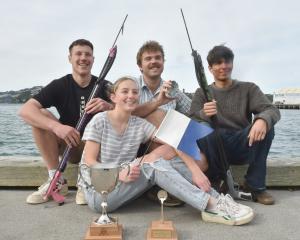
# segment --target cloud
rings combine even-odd
[[[175,1],[168,0],[162,1],[157,0],[149,1],[131,0],[99,1],[93,0],[83,1],[46,1],[34,0],[22,1],[12,0],[2,5],[2,13],[0,17],[0,33],[1,37],[0,52],[1,80],[0,91],[16,90],[37,85],[45,85],[53,79],[58,78],[70,72],[71,68],[67,60],[69,43],[78,38],[87,38],[95,44],[95,61],[93,73],[98,76],[109,50],[125,15],[129,14],[124,33],[118,41],[118,55],[113,67],[107,77],[113,81],[122,75],[138,75],[139,71],[135,62],[135,56],[138,49],[145,41],[151,39],[159,41],[164,47],[167,59],[163,76],[167,79],[173,79],[179,82],[180,87],[192,92],[198,87],[194,72],[190,49],[179,9],[183,8],[194,48],[201,54],[204,61],[208,79],[211,83],[212,79],[207,69],[205,59],[208,51],[215,45],[225,42],[235,52],[235,68],[232,76],[244,81],[254,81],[261,87],[264,92],[270,93],[279,88],[286,87],[299,87],[300,72],[296,70],[299,60],[300,21],[297,10],[300,4],[295,0],[287,0],[283,2],[248,0],[244,1],[230,0],[225,2],[220,0],[212,1],[207,0],[199,1],[195,0]]]

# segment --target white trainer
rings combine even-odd
[[[242,225],[248,223],[253,219],[254,215],[254,214],[253,210],[249,207],[235,202],[229,194],[224,195],[222,193],[219,197],[216,207],[213,209],[206,210],[201,213],[203,221],[210,222],[219,223],[229,225]]]
[[[38,204],[43,203],[49,201],[49,199],[44,199],[44,197],[43,197],[46,193],[50,184],[51,180],[49,177],[47,181],[38,188],[38,189],[39,190],[34,192],[27,197],[26,202],[30,204]],[[67,195],[68,191],[68,186],[66,182],[62,183],[58,181],[58,185],[59,193],[64,196]]]
[[[87,203],[86,198],[85,200],[85,195],[83,189],[80,187],[79,186],[76,194],[76,198],[75,200],[77,205],[86,205]]]

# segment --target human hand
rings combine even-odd
[[[213,101],[205,103],[204,102],[203,110],[204,114],[208,117],[210,117],[216,114],[217,114],[217,107],[216,103],[217,103],[214,99]]]
[[[60,138],[64,140],[69,147],[76,146],[78,146],[80,143],[80,133],[74,128],[70,126],[61,124],[58,124],[54,129],[54,133]]]
[[[131,182],[132,182],[138,179],[140,175],[140,167],[137,162],[136,162],[129,165],[129,168],[125,168],[122,170],[121,171],[119,175],[119,180],[126,183]]]
[[[203,172],[201,171],[199,175],[199,171],[197,174],[192,174],[192,179],[194,184],[205,192],[209,192],[211,189],[211,184],[209,180]]]
[[[251,147],[254,142],[260,141],[264,140],[265,137],[267,132],[267,124],[265,120],[261,119],[257,119],[252,126],[248,135],[249,141],[249,147]]]
[[[113,108],[113,105],[100,98],[93,98],[86,104],[85,111],[89,114],[93,114],[98,112],[105,111],[109,110]]]
[[[170,80],[166,80],[168,81],[164,81],[160,89],[159,95],[158,95],[156,99],[159,104],[159,106],[166,104],[171,101],[175,99],[176,98],[173,98],[167,97],[167,94],[169,90],[172,86],[172,81]]]

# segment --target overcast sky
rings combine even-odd
[[[147,40],[157,40],[164,46],[166,57],[165,69],[162,78],[176,80],[182,88],[189,92],[193,92],[198,86],[195,76],[191,52],[179,8],[183,8],[194,48],[202,55],[207,77],[210,83],[213,79],[207,69],[206,55],[213,46],[224,43],[234,51],[235,57],[233,77],[243,81],[252,81],[259,85],[265,93],[270,93],[281,88],[294,87],[300,87],[300,72],[297,68],[299,64],[300,46],[300,2],[296,0],[275,1],[271,0],[222,0],[153,0],[149,1],[139,0],[87,0],[81,1],[51,0],[2,1],[0,19],[0,54],[1,78],[0,91],[17,90],[39,85],[44,86],[52,80],[71,72],[71,67],[67,58],[69,44],[74,40],[80,38],[89,39],[94,45],[95,62],[92,71],[94,75],[99,75],[109,50],[126,14],[129,15],[125,25],[124,34],[118,41],[118,52],[116,60],[107,77],[112,83],[119,77],[125,75],[140,75],[135,60],[137,49]]]

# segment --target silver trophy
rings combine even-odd
[[[118,222],[115,218],[111,217],[107,214],[107,205],[108,207],[107,199],[107,194],[113,191],[118,182],[119,176],[119,171],[124,168],[128,168],[128,173],[130,169],[128,164],[124,164],[120,165],[116,163],[98,163],[90,167],[85,164],[80,165],[81,176],[85,184],[97,192],[101,194],[102,200],[101,206],[102,208],[102,213],[100,217],[94,221],[87,234],[87,236],[93,236],[94,232],[95,235],[100,234],[104,236],[111,237],[118,235],[122,236],[122,225],[118,224]],[[82,171],[83,168],[90,169],[91,184],[89,184],[83,176]]]

